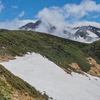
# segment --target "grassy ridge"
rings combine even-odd
[[[58,37],[47,34],[37,32],[27,31],[8,31],[1,34],[0,35],[0,55],[4,56],[7,55],[11,55],[15,56],[18,55],[20,56],[28,52],[34,52],[42,54],[42,55],[47,57],[49,59],[54,62],[61,67],[68,68],[70,63],[75,62],[80,66],[82,70],[86,72],[90,69],[90,65],[88,63],[86,59],[86,57],[91,56],[94,58],[95,57],[98,61],[99,63],[100,55],[100,41],[90,44],[86,44],[73,41],[68,40],[66,39],[58,38]],[[95,45],[95,49],[94,47]]]

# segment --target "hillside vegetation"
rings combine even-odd
[[[33,87],[21,79],[15,76],[10,72],[2,66],[0,64],[0,100],[15,100],[13,99],[18,100],[48,100],[48,96],[45,94],[42,95],[42,94]]]
[[[54,62],[61,67],[65,68],[66,69],[70,68],[69,64],[71,64],[73,62],[77,63],[83,71],[88,72],[90,68],[91,67],[89,63],[87,62],[86,57],[88,57],[90,56],[96,59],[97,62],[100,63],[100,41],[95,42],[91,44],[89,44],[81,43],[65,39],[54,36],[47,34],[37,32],[27,31],[7,31],[0,34],[0,52],[1,58],[9,57],[8,58],[10,59],[11,56],[17,56],[15,55],[22,56],[24,54],[26,54],[28,52],[34,52],[39,53]]]
[[[100,41],[97,41],[91,44],[89,44],[81,43],[65,39],[54,36],[47,34],[37,32],[27,31],[15,31],[1,30],[0,33],[0,62],[5,61],[7,61],[11,59],[14,59],[15,56],[22,56],[28,52],[35,52],[40,54],[43,56],[47,57],[47,58],[55,63],[62,68],[63,68],[69,71],[69,69],[76,71],[69,65],[74,62],[78,64],[81,70],[87,72],[91,69],[91,65],[89,63],[86,58],[89,57],[95,58],[94,59],[98,62],[96,63],[100,63]],[[20,99],[22,100],[25,100],[26,96],[25,98],[26,93],[31,99],[32,100],[47,100],[48,98],[49,97],[45,94],[43,95],[34,88],[24,81],[19,78],[15,76],[7,70],[2,66],[0,64],[0,100],[13,100],[14,96],[14,94],[19,95]],[[22,97],[24,94],[24,99],[22,99]],[[29,100],[27,98],[26,100]]]

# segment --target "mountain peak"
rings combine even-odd
[[[100,38],[100,28],[98,28],[90,25],[88,26],[82,26],[76,29],[78,30],[75,32],[75,37],[77,38],[81,37],[85,40],[88,41],[92,41],[93,39],[97,40],[96,39]]]
[[[37,20],[39,21],[34,22],[36,23],[30,22],[20,27],[19,26],[19,30],[34,30],[41,24],[41,20]]]
[[[64,26],[62,29],[58,27],[53,25],[50,23],[46,23],[40,20],[39,20],[34,23],[31,22],[26,24],[26,25],[21,26],[19,29],[22,30],[29,30],[36,31],[34,30],[47,33],[58,36],[59,37],[66,38],[72,40],[81,42],[90,43],[99,39],[100,39],[100,28],[98,28],[94,26],[89,25],[87,26],[83,26],[71,28],[69,26],[69,30],[68,28],[64,28]],[[74,29],[74,33],[72,32]]]

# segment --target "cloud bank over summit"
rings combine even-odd
[[[83,0],[78,4],[72,3],[63,5],[62,7],[56,6],[46,7],[39,11],[35,17],[33,17],[33,19],[23,19],[21,18],[25,15],[26,11],[25,10],[21,10],[23,11],[17,15],[19,16],[15,16],[17,17],[11,20],[7,19],[6,21],[0,22],[0,28],[13,29],[13,30],[15,29],[19,29],[17,28],[29,22],[30,20],[30,22],[34,22],[39,19],[39,20],[43,20],[41,21],[45,23],[44,24],[50,23],[55,26],[62,29],[62,28],[75,27],[85,25],[89,25],[98,26],[100,28],[99,18],[100,16],[100,3],[96,3],[96,1],[92,0]],[[0,12],[4,9],[4,5],[2,4],[1,0],[0,1]],[[34,11],[33,9],[32,12]],[[35,21],[34,19],[35,18]]]
[[[96,25],[96,22],[92,20],[96,20],[96,18],[100,17],[99,15],[100,11],[100,4],[96,4],[96,2],[92,0],[84,0],[79,4],[66,4],[62,7],[53,6],[49,8],[45,8],[38,13],[36,17],[39,19],[52,23],[52,25],[60,27],[66,26],[71,27],[69,26],[73,26],[75,27],[79,25],[85,25],[95,23]],[[91,21],[88,21],[89,20]]]

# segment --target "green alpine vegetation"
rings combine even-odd
[[[52,61],[56,64],[62,68],[66,69],[66,70],[70,71],[69,69],[76,71],[69,65],[74,62],[78,64],[82,71],[88,72],[91,68],[91,66],[88,62],[86,58],[89,57],[95,58],[94,59],[98,62],[96,63],[100,63],[100,41],[96,41],[96,42],[90,44],[82,43],[77,42],[62,38],[43,33],[30,31],[11,31],[2,29],[1,31],[0,29],[0,62],[5,61],[7,61],[11,59],[14,59],[15,56],[22,56],[28,52],[33,52],[38,53]],[[15,76],[10,72],[2,66],[0,64],[0,100],[13,100],[14,97],[18,98],[15,100],[19,100],[18,97],[14,96],[14,94],[15,94],[20,97],[21,100],[27,100],[31,98],[31,100],[47,100],[48,98],[49,97],[45,94],[42,94],[33,87],[21,79]],[[25,96],[23,96],[24,93]],[[23,97],[21,97],[22,94]],[[29,95],[28,97],[26,96]],[[23,98],[24,97],[26,98]]]
[[[40,54],[46,57],[50,60],[52,61],[61,67],[67,69],[71,67],[68,65],[74,62],[78,64],[82,70],[86,72],[89,71],[91,66],[89,66],[91,65],[87,62],[86,57],[92,56],[90,57],[95,58],[98,63],[100,63],[100,41],[97,41],[93,43],[89,44],[81,43],[73,41],[66,39],[61,38],[47,34],[37,32],[29,31],[5,31],[0,34],[0,54],[1,58],[4,58],[8,56],[17,56],[15,55],[22,56],[24,54],[26,54],[28,52],[35,52]]]

